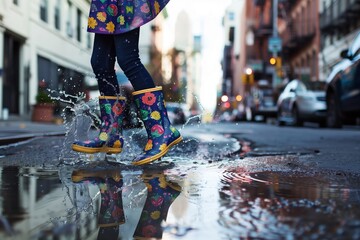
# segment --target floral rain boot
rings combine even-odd
[[[92,162],[91,164],[87,165],[82,168],[80,168],[73,170],[71,177],[72,182],[77,183],[83,182],[86,181],[92,181],[95,179],[101,180],[101,179],[105,180],[106,179],[111,179],[116,182],[120,182],[122,180],[122,176],[119,169],[110,169],[110,165],[104,165],[106,166],[102,167],[101,162]]]
[[[147,196],[144,207],[141,214],[140,219],[135,231],[134,236],[135,239],[162,239],[163,231],[161,223],[166,220],[169,208],[171,205],[179,195],[181,191],[181,187],[177,184],[166,180],[165,174],[161,173],[159,174],[155,174],[149,175],[143,174],[142,177],[146,186],[148,191]]]
[[[167,153],[170,148],[182,141],[182,137],[177,129],[171,125],[170,121],[169,121],[162,91],[162,87],[158,87],[154,88],[133,92],[135,103],[138,108],[140,115],[140,117],[143,122],[148,135],[148,140],[143,153],[133,160],[133,165],[141,165],[149,163],[158,159]]]
[[[125,107],[125,98],[121,97],[111,96],[100,96],[99,101],[102,124],[100,129],[99,136],[94,139],[85,141],[77,141],[73,143],[72,148],[75,151],[79,152],[92,154],[93,153],[105,152],[109,154],[116,153],[121,153],[123,144],[122,131],[123,114]]]
[[[101,204],[99,214],[99,219],[98,223],[99,227],[114,227],[125,223],[125,217],[123,208],[122,195],[122,187],[123,183],[122,179],[119,181],[114,181],[110,178],[103,183],[97,184],[100,190],[101,198]]]
[[[98,216],[98,224],[99,228],[98,239],[118,239],[118,226],[125,223],[125,216],[123,208],[122,194],[122,190],[123,182],[122,176],[119,170],[108,170],[80,169],[78,170],[74,170],[71,177],[72,181],[77,184],[81,183],[97,185],[100,191],[101,199],[100,208]]]

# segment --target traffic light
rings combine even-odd
[[[229,99],[230,98],[226,95],[224,95],[221,97],[221,101],[224,103],[228,101]]]
[[[271,65],[275,65],[277,62],[277,58],[275,57],[271,57],[269,61],[269,62]]]
[[[282,58],[280,57],[272,57],[269,59],[269,63],[275,67],[275,70],[278,76],[281,77],[282,75]]]
[[[281,57],[277,57],[276,62],[276,71],[278,76],[281,77],[282,77],[282,59]]]
[[[245,70],[245,74],[242,75],[242,80],[243,84],[248,85],[253,85],[254,83],[254,73],[252,69],[250,68],[248,68]]]
[[[279,69],[280,68],[281,70],[282,64],[282,58],[281,57],[277,57],[276,60],[276,68]]]

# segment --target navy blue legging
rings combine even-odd
[[[115,64],[116,58],[119,65],[131,83],[135,91],[151,88],[155,87],[154,81],[142,63],[139,57],[139,50],[138,46],[139,42],[140,27],[131,31],[121,34],[114,35],[100,34],[95,34],[93,50],[91,59],[91,63],[93,70],[98,82],[99,90],[101,95],[110,96],[114,96],[119,94],[119,83],[118,83],[115,71]]]

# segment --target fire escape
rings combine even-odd
[[[307,17],[298,15],[297,17],[293,18],[290,13],[293,11],[294,7],[299,0],[283,0],[282,2],[285,9],[288,14],[285,19],[286,25],[286,30],[281,35],[283,42],[283,55],[285,59],[291,59],[309,45],[313,40],[316,36],[317,31],[315,24],[314,26],[316,16]],[[307,9],[307,11],[311,11],[311,9]],[[305,15],[308,16],[308,14]]]
[[[337,31],[341,31],[349,27],[349,23],[355,22],[359,21],[360,17],[360,0],[332,0],[328,6],[324,9],[320,16],[320,28],[323,33],[332,34]]]
[[[267,50],[268,41],[272,34],[273,28],[272,21],[266,21],[264,17],[267,14],[271,15],[271,6],[269,9],[265,6],[268,0],[253,0],[254,6],[260,10],[260,14],[257,16],[256,23],[253,27],[254,34],[255,38],[255,44],[253,49],[249,49],[248,56],[248,62],[251,62],[252,60],[261,59],[262,61],[262,68],[261,72],[256,70],[255,69],[254,74],[255,80],[262,79],[266,79],[270,78],[269,74],[267,71],[268,65],[268,60],[270,56]],[[268,13],[265,13],[266,10]]]

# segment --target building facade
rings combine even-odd
[[[234,0],[225,15],[224,25],[225,31],[225,35],[229,36],[229,40],[224,52],[224,70],[223,93],[232,94],[245,94],[261,80],[276,88],[280,84],[283,78],[297,78],[307,81],[314,81],[319,80],[318,55],[320,50],[319,6],[318,1],[304,0],[283,0],[278,1],[277,11],[274,11],[273,0]],[[275,56],[270,47],[270,43],[275,31],[281,41],[281,47]],[[278,57],[276,66],[268,61],[273,57]],[[234,22],[227,20],[232,15],[237,16]],[[230,92],[227,87],[231,85],[233,86]],[[277,77],[274,83],[274,71]],[[277,12],[277,16],[273,15]]]
[[[241,80],[241,76],[244,71],[244,57],[246,49],[244,47],[244,40],[245,42],[244,34],[246,30],[247,21],[246,17],[245,2],[241,0],[233,0],[226,10],[225,14],[223,18],[224,34],[224,41],[225,43],[222,62],[223,75],[223,79],[221,89],[221,95],[226,95],[232,97],[243,92],[243,85]]]
[[[319,57],[320,61],[319,62],[320,79],[325,80],[329,74],[332,68],[337,62],[341,60],[340,53],[342,50],[347,49],[354,38],[360,31],[360,0],[320,0],[320,20],[321,42],[321,51]]]
[[[0,115],[4,119],[8,114],[25,117],[31,113],[31,107],[35,102],[35,97],[40,86],[59,91],[64,91],[70,94],[75,94],[85,89],[87,80],[91,75],[90,59],[92,43],[91,35],[86,31],[88,14],[90,1],[86,0],[34,0],[30,1],[20,0],[2,0],[0,4]]]
[[[319,14],[319,0],[298,0],[292,1],[288,0],[282,2],[279,6],[279,31],[283,44],[283,49],[282,54],[284,65],[284,72],[286,77],[290,79],[296,78],[306,82],[307,81],[319,81],[319,70],[318,66],[319,60],[318,56],[320,51],[320,37]]]

